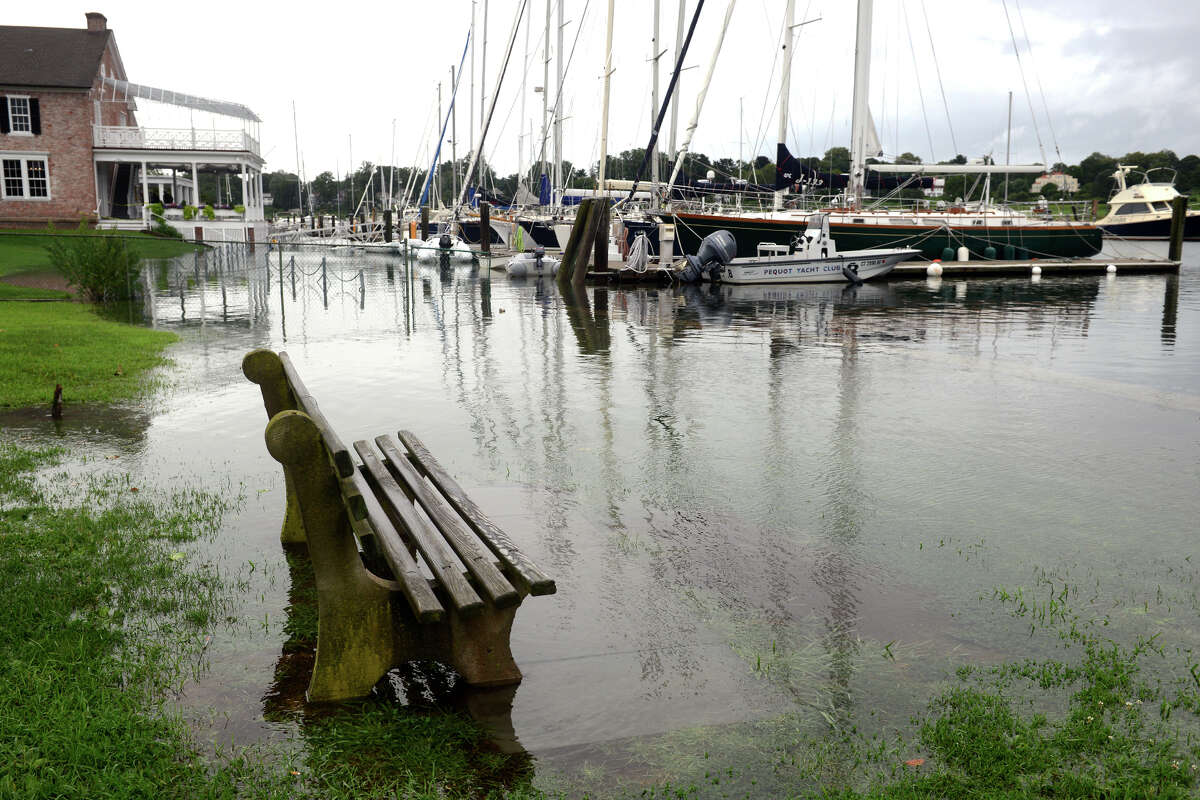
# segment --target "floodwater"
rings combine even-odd
[[[992,599],[999,587],[1044,594],[1070,584],[1079,603],[1105,609],[1115,631],[1167,630],[1175,644],[1200,644],[1193,564],[1200,503],[1200,246],[1189,244],[1181,275],[902,280],[861,286],[597,288],[563,296],[551,280],[517,279],[474,265],[412,264],[382,256],[326,253],[269,253],[152,265],[147,323],[180,333],[168,388],[146,408],[66,424],[58,433],[116,454],[145,482],[196,483],[244,492],[246,500],[206,549],[247,586],[233,615],[243,622],[213,636],[206,667],[180,701],[202,740],[225,744],[295,740],[302,716],[272,714],[290,690],[278,680],[291,579],[277,538],[283,505],[283,475],[262,444],[266,418],[257,388],[241,376],[240,358],[254,347],[287,351],[335,429],[349,442],[404,428],[414,431],[529,556],[558,581],[558,595],[527,599],[517,615],[512,650],[526,678],[492,726],[502,747],[527,749],[540,773],[566,775],[585,767],[669,779],[670,766],[646,767],[664,750],[721,748],[723,727],[791,714],[816,736],[830,727],[901,728],[960,664],[984,664],[1030,654],[1029,620],[1014,619]],[[42,419],[9,417],[6,428],[55,432]]]

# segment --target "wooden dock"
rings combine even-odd
[[[1034,267],[1040,268],[1042,275],[1055,274],[1105,274],[1111,264],[1118,273],[1146,273],[1179,272],[1180,261],[1134,258],[1079,258],[1074,259],[1041,259],[1006,261],[992,260],[950,261],[937,262],[942,268],[941,277],[959,277],[971,275],[1030,275]],[[885,278],[902,278],[925,277],[932,262],[920,260],[899,263]]]

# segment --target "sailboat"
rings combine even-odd
[[[814,210],[829,215],[830,233],[846,251],[885,247],[918,249],[924,257],[934,259],[965,246],[976,258],[1085,257],[1099,252],[1103,240],[1097,225],[1050,218],[1048,214],[1025,213],[992,204],[986,187],[983,201],[934,209],[903,209],[865,208],[863,202],[867,172],[913,174],[984,174],[987,188],[992,174],[1008,172],[1044,173],[1045,165],[1008,166],[991,164],[920,165],[866,164],[874,131],[867,105],[873,0],[858,0],[851,148],[851,167],[846,191],[835,205]],[[801,233],[812,210],[783,208],[785,192],[801,181],[800,166],[786,148],[785,138],[792,51],[789,34],[785,36],[784,76],[777,151],[775,209],[759,212],[705,208],[674,207],[657,214],[659,221],[675,224],[676,242],[686,252],[694,252],[706,236],[722,229],[732,232],[740,252],[754,252],[760,242],[785,244]],[[788,0],[785,22],[787,32],[793,28],[794,0]]]

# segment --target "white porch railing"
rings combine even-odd
[[[93,126],[93,145],[97,148],[171,150],[195,150],[248,152],[259,156],[260,150],[258,140],[241,130],[142,128],[130,126]]]

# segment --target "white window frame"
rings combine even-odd
[[[48,152],[10,151],[0,151],[0,199],[7,201],[23,201],[44,202],[52,200]],[[9,195],[7,188],[7,180],[4,175],[2,161],[17,160],[21,165],[22,195]],[[46,196],[31,196],[28,161],[40,161],[43,165],[45,173]]]
[[[32,123],[31,97],[26,95],[8,95],[6,99],[6,107],[4,110],[8,117],[9,127],[9,135],[22,136],[33,136]],[[24,130],[18,130],[16,126],[16,120],[13,110],[13,103],[20,100],[24,100],[26,105],[24,116],[28,127]]]

